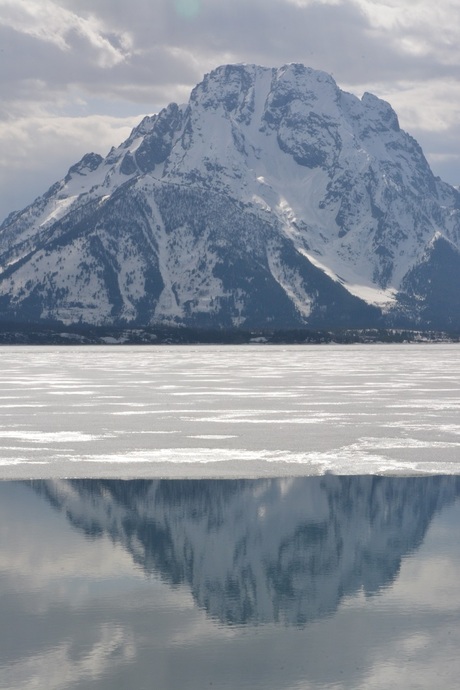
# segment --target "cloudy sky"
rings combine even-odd
[[[69,166],[91,150],[105,155],[112,146],[120,143],[144,114],[152,114],[172,101],[186,102],[192,87],[212,68],[227,62],[250,62],[277,67],[287,62],[300,62],[332,73],[340,86],[360,96],[366,89],[389,101],[398,113],[401,125],[419,140],[435,173],[452,184],[460,184],[460,2],[454,0],[341,0],[0,0],[0,219],[28,203],[65,175]]]

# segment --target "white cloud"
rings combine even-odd
[[[62,51],[71,51],[80,40],[86,43],[94,50],[98,67],[109,68],[126,59],[130,43],[129,36],[125,33],[118,36],[118,46],[114,45],[104,34],[104,26],[96,17],[92,16],[85,18],[60,6],[52,0],[0,0],[0,7],[2,11],[0,18],[0,25],[10,28],[19,33],[25,34],[41,41],[48,42],[56,46]]]
[[[367,17],[372,27],[381,31],[390,40],[401,47],[402,51],[415,55],[431,55],[442,63],[453,65],[458,63],[460,27],[460,6],[457,0],[443,0],[435,4],[430,0],[414,0],[403,2],[399,0],[353,0],[360,7]]]
[[[299,7],[306,7],[310,6],[315,3],[319,4],[330,5],[340,5],[344,0],[286,0],[286,3],[289,4],[295,5]]]
[[[69,640],[62,641],[57,646],[10,665],[2,673],[4,682],[10,690],[39,690],[42,681],[46,679],[46,690],[59,690],[72,684],[85,681],[92,682],[117,666],[132,662],[136,655],[132,631],[118,625],[111,625],[106,623],[100,626],[97,632],[97,639],[84,654],[76,658]]]
[[[106,154],[112,145],[116,145],[128,137],[131,130],[139,122],[140,117],[119,118],[106,116],[92,115],[85,117],[52,117],[44,115],[19,119],[12,122],[0,123],[0,145],[3,160],[10,170],[20,169],[28,162],[28,166],[40,168],[42,159],[60,157],[65,149],[65,158],[77,156],[95,148],[97,153]]]

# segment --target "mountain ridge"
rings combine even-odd
[[[187,105],[170,104],[156,115],[146,116],[119,147],[113,148],[105,158],[91,152],[70,168],[66,176],[27,208],[9,215],[0,227],[0,318],[10,321],[53,320],[67,324],[83,322],[94,325],[178,325],[209,328],[401,327],[460,329],[456,276],[460,271],[460,192],[434,176],[417,142],[400,128],[397,116],[389,104],[368,92],[360,99],[341,90],[330,75],[295,63],[277,69],[248,65],[226,65],[213,70],[193,89]]]

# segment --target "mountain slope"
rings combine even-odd
[[[166,323],[213,327],[375,326],[394,323],[435,325],[429,314],[437,313],[436,327],[460,328],[460,318],[455,299],[440,313],[437,304],[445,289],[453,299],[457,284],[446,278],[436,291],[424,277],[434,270],[441,276],[460,246],[460,192],[434,177],[417,143],[399,128],[397,116],[388,104],[367,93],[361,100],[339,89],[330,75],[295,64],[276,69],[237,65],[223,66],[210,73],[193,91],[187,106],[170,105],[154,117],[146,117],[123,144],[103,158],[89,153],[64,178],[24,211],[11,214],[0,228],[0,315],[5,319],[144,325]],[[454,254],[434,250],[442,239]]]

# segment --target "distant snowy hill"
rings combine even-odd
[[[34,321],[41,320],[108,325],[176,324],[203,327],[240,327],[255,328],[412,326],[451,329],[460,328],[460,192],[434,176],[417,142],[399,128],[398,119],[389,104],[366,92],[361,99],[340,90],[330,75],[293,63],[276,70],[247,64],[223,66],[210,73],[193,90],[188,105],[171,104],[156,116],[145,118],[124,143],[103,158],[91,152],[69,170],[68,175],[27,208],[8,217],[0,227],[0,316],[3,320]]]

